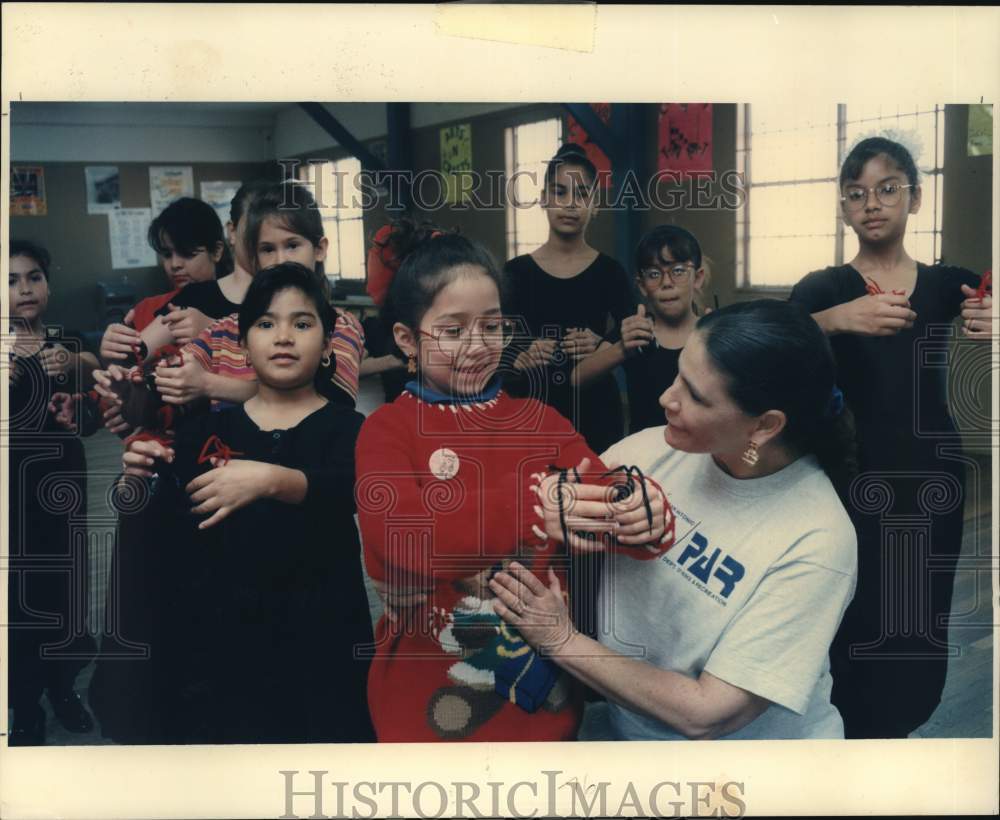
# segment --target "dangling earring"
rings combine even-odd
[[[408,354],[407,369],[407,374],[413,375],[417,373],[417,366],[415,354],[411,353]]]
[[[330,354],[325,354],[321,360],[322,366],[326,368],[330,367],[331,363],[331,358]]]
[[[758,445],[751,439],[746,449],[742,456],[742,460],[749,466],[754,466],[758,463],[759,459]]]

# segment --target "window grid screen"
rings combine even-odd
[[[360,183],[361,163],[353,156],[334,161],[309,162],[299,169],[299,177],[302,181],[310,183],[318,204],[328,245],[324,268],[328,278],[361,281],[366,279],[364,224],[361,203]]]
[[[910,216],[904,246],[913,258],[934,263],[940,257],[943,178],[943,106],[931,105],[838,106],[834,105],[751,105],[738,106],[737,162],[746,179],[747,202],[737,215],[737,278],[743,287],[790,287],[810,271],[851,260],[858,252],[857,238],[840,217],[838,171],[849,147],[861,136],[901,134],[915,155],[921,178],[923,200],[919,213]]]
[[[506,235],[508,259],[527,253],[545,242],[548,237],[548,221],[538,202],[544,180],[545,166],[562,144],[562,121],[559,117],[505,129],[505,152],[508,202],[506,208]]]

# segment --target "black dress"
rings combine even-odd
[[[527,347],[532,339],[561,339],[570,327],[588,328],[603,339],[637,308],[635,292],[623,268],[611,257],[601,254],[577,276],[564,279],[550,275],[528,254],[511,259],[505,266],[511,292],[510,311],[513,317],[522,319],[530,339],[517,341],[512,348],[511,357]],[[560,353],[539,377],[534,373],[515,375],[506,365],[504,374],[505,386],[513,395],[534,397],[550,405],[573,423],[595,452],[600,453],[624,437],[624,420],[617,381],[610,373],[578,390],[572,389],[569,378],[575,362]]]
[[[102,721],[111,719],[122,742],[179,743],[374,742],[366,699],[368,661],[354,658],[355,648],[372,642],[372,629],[363,579],[359,538],[354,520],[354,447],[362,416],[330,402],[289,430],[260,431],[241,406],[184,420],[177,432],[174,463],[160,470],[153,494],[163,529],[149,533],[147,557],[150,619],[145,628],[151,649],[145,702],[121,715],[113,692],[104,691]],[[211,465],[197,463],[205,450],[216,451],[218,442],[234,450],[234,457],[276,464],[306,472],[309,490],[300,506],[263,498],[234,513],[216,526],[200,532],[184,486]],[[127,721],[134,720],[143,733],[133,732]]]
[[[623,368],[625,373],[629,408],[629,435],[650,427],[663,426],[666,422],[664,407],[660,406],[659,399],[675,380],[679,370],[679,358],[682,348],[668,348],[660,346],[655,338],[651,343],[626,359]],[[620,338],[620,332],[613,341],[617,342]]]
[[[962,541],[965,474],[960,441],[946,402],[949,349],[963,297],[960,284],[976,287],[980,277],[960,267],[918,265],[917,280],[909,302],[917,317],[912,328],[884,338],[841,333],[830,338],[838,366],[838,383],[856,420],[860,472],[845,502],[858,533],[858,589],[831,648],[833,701],[844,717],[847,737],[904,737],[926,721],[938,705],[945,680],[948,659],[947,628],[942,622],[950,613],[954,575]],[[866,295],[866,282],[856,268],[846,265],[810,273],[792,290],[791,299],[815,313]]]
[[[8,667],[9,700],[19,724],[36,708],[44,688],[71,689],[77,673],[92,659],[96,646],[88,627],[87,466],[81,434],[86,433],[79,419],[80,432],[69,433],[57,424],[47,409],[53,392],[78,392],[78,373],[47,376],[38,354],[14,359],[20,375],[10,392],[9,440],[9,522],[8,629],[10,660]],[[76,335],[68,334],[58,342],[70,348]]]

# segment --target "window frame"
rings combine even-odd
[[[505,246],[508,260],[518,256],[517,223],[517,215],[518,209],[514,207],[510,197],[516,193],[510,182],[519,170],[517,159],[517,129],[546,122],[558,123],[558,143],[549,156],[553,155],[566,141],[566,128],[565,117],[553,114],[504,126],[505,196]]]
[[[333,196],[333,206],[320,209],[323,224],[324,234],[328,241],[327,259],[324,263],[325,276],[332,290],[350,295],[366,293],[368,271],[366,262],[365,221],[365,209],[360,206],[357,210],[360,216],[342,217],[336,205],[339,197]],[[311,185],[311,191],[315,196],[318,188],[322,198],[322,205],[331,201],[331,192],[326,191],[319,179],[325,166],[332,166],[331,173],[339,186],[341,178],[337,177],[337,164],[348,162],[357,164],[357,173],[362,174],[364,169],[359,160],[348,152],[340,156],[332,158],[327,156],[302,159],[297,171],[297,181]],[[341,222],[359,221],[361,225],[361,255],[363,275],[359,277],[344,277],[342,273],[341,234],[340,228]],[[332,274],[328,269],[328,262],[333,252],[337,254],[337,275]],[[308,174],[312,172],[317,175],[310,184]],[[331,235],[334,230],[336,233],[334,242]],[[347,197],[353,194],[349,191]]]
[[[836,104],[836,163],[833,176],[815,178],[753,183],[752,118],[752,103],[737,105],[736,140],[736,165],[743,176],[745,195],[743,207],[736,212],[736,243],[735,266],[737,292],[788,293],[794,287],[795,282],[784,284],[762,284],[752,282],[752,261],[750,228],[752,217],[753,188],[775,187],[834,182],[839,181],[839,171],[847,152],[847,128],[849,124],[869,122],[873,124],[893,119],[892,115],[851,121],[847,104]],[[933,230],[918,232],[933,235],[933,263],[940,259],[943,241],[943,215],[940,208],[944,183],[943,146],[945,123],[945,105],[936,103],[926,111],[923,106],[902,116],[934,115],[933,167],[928,170],[920,170],[920,182],[923,196],[922,209],[931,206]],[[838,214],[835,218],[832,264],[843,265],[847,227]]]

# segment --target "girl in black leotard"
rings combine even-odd
[[[92,385],[92,373],[99,363],[93,354],[80,351],[77,334],[44,325],[43,319],[49,300],[49,253],[35,243],[13,240],[10,246],[10,314],[6,323],[14,337],[10,350],[9,467],[9,573],[8,580],[9,690],[13,716],[9,745],[40,745],[45,743],[45,714],[39,702],[44,691],[59,721],[71,732],[89,732],[93,721],[74,690],[74,679],[93,654],[94,643],[84,619],[87,608],[87,504],[86,459],[82,441],[83,421],[77,418],[75,429],[66,429],[58,416],[71,415],[72,396]]]
[[[617,384],[610,372],[579,389],[571,383],[572,368],[580,359],[593,353],[606,335],[617,329],[624,318],[635,313],[637,300],[633,287],[620,263],[586,243],[585,232],[593,214],[597,171],[577,144],[565,144],[547,166],[542,201],[549,224],[549,239],[532,253],[515,257],[504,266],[510,279],[513,314],[524,320],[530,338],[515,347],[517,358],[505,375],[506,387],[517,395],[530,395],[552,406],[572,422],[597,453],[623,438],[624,422]]]
[[[805,305],[831,338],[839,369],[839,383],[856,419],[860,473],[845,501],[858,533],[859,567],[857,592],[832,647],[833,701],[843,714],[847,738],[904,737],[926,721],[939,703],[947,669],[947,626],[955,568],[961,545],[965,477],[959,437],[946,404],[947,357],[957,315],[964,319],[963,332],[969,338],[988,340],[994,331],[991,296],[976,292],[981,278],[966,269],[939,264],[928,266],[912,260],[903,245],[908,216],[920,210],[921,194],[916,166],[906,148],[886,139],[874,138],[861,141],[846,158],[840,176],[842,216],[859,238],[860,250],[851,263],[811,273],[796,285],[790,298]]]

